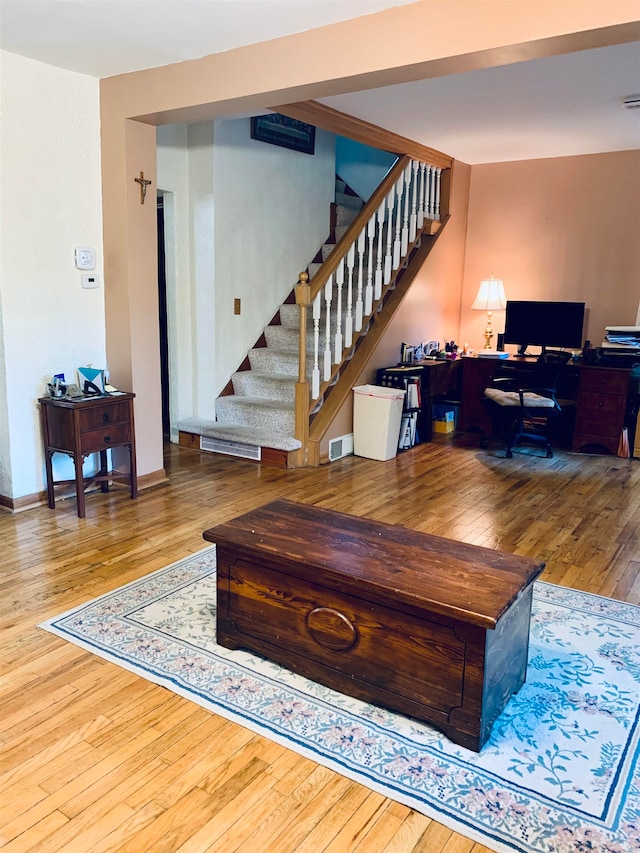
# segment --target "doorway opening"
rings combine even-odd
[[[167,300],[164,206],[164,195],[161,191],[157,193],[157,231],[158,275],[158,298],[161,388],[162,420],[163,440],[166,442],[170,441],[171,426],[170,419],[169,355]]]

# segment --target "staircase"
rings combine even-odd
[[[337,206],[330,239],[325,243],[260,338],[216,402],[216,423],[188,419],[178,424],[181,444],[291,467],[320,465],[320,444],[359,378],[448,220],[451,160],[433,151],[438,165],[406,155],[400,156],[366,204],[358,212],[354,198]]]
[[[300,449],[301,443],[295,436],[295,387],[298,379],[300,312],[292,290],[239,370],[233,374],[230,382],[216,402],[216,422],[193,418],[181,421],[178,425],[180,445],[286,466],[288,453]],[[311,281],[363,206],[363,201],[336,176],[335,204],[331,212],[330,235],[306,269]],[[313,352],[313,334],[310,330],[307,334],[307,352]],[[309,359],[309,379],[311,375],[311,363]]]

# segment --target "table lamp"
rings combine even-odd
[[[485,340],[484,349],[490,349],[493,335],[492,326],[492,319],[493,311],[498,310],[503,310],[506,306],[506,298],[504,290],[503,281],[495,278],[492,274],[490,279],[481,281],[479,290],[475,300],[471,307],[474,310],[479,310],[486,311],[487,315],[487,325],[484,334]]]

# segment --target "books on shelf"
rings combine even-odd
[[[409,449],[419,442],[417,426],[417,412],[407,412],[402,415],[398,447],[399,450]]]
[[[415,378],[406,380],[406,408],[411,409],[420,408],[421,404],[420,380],[416,377]]]

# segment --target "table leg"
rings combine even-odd
[[[74,454],[75,479],[76,485],[77,509],[77,513],[78,517],[83,518],[85,517],[85,499],[84,488],[83,465],[83,458],[81,454]]]
[[[100,452],[100,476],[107,477],[109,470],[108,466],[107,451],[102,449]],[[109,492],[109,483],[108,479],[103,479],[105,480],[101,480],[101,491],[104,493]]]
[[[45,448],[45,464],[46,472],[47,490],[48,508],[55,509],[55,500],[54,485],[52,469],[52,452]]]
[[[131,499],[136,499],[137,495],[137,462],[135,452],[135,445],[132,443],[128,444],[130,460],[130,477],[131,495]]]

